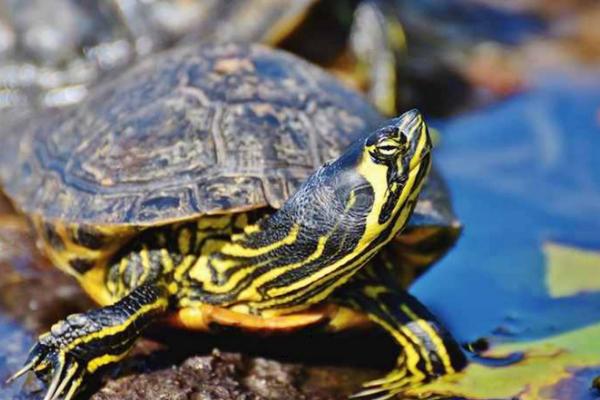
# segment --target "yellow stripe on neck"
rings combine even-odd
[[[278,249],[279,248],[284,246],[293,244],[297,239],[300,228],[298,224],[294,224],[287,235],[281,240],[259,248],[249,248],[245,247],[240,243],[233,243],[225,245],[221,250],[221,253],[229,256],[238,257],[255,257],[263,255]],[[256,228],[251,230],[256,233],[259,229]],[[233,239],[235,242],[235,236]]]

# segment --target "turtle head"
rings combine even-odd
[[[390,233],[396,234],[406,223],[412,212],[417,198],[431,165],[430,153],[431,149],[431,142],[427,126],[418,110],[411,110],[396,118],[389,121],[382,127],[368,135],[362,142],[361,154],[357,160],[356,170],[369,184],[373,192],[373,200],[367,225],[367,230],[372,229],[375,233],[382,230],[391,223],[393,224]]]
[[[420,113],[413,109],[396,118],[389,121],[382,127],[369,135],[366,139],[364,144],[365,158],[367,162],[386,166],[390,172],[395,172],[397,176],[417,168],[431,152],[431,143],[427,127]]]
[[[248,271],[246,278],[231,278],[231,286],[244,284],[236,301],[247,302],[253,311],[275,308],[274,313],[292,310],[321,301],[367,262],[405,226],[413,211],[420,190],[430,168],[430,141],[427,127],[418,111],[410,111],[395,119],[389,121],[379,129],[358,139],[337,159],[327,163],[313,173],[279,210],[267,216],[235,238],[230,246],[224,246],[215,259],[224,260],[240,266],[239,271]]]

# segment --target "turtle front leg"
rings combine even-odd
[[[24,367],[10,378],[9,382],[30,371],[34,371],[37,376],[50,383],[44,400],[54,400],[63,395],[65,400],[71,399],[78,391],[86,375],[94,373],[98,368],[118,361],[124,357],[144,329],[154,320],[166,311],[168,304],[167,293],[163,285],[153,283],[140,286],[113,305],[80,314],[74,314],[53,325],[50,331],[41,335],[31,351]]]
[[[389,399],[409,388],[423,384],[443,375],[451,374],[460,370],[466,365],[466,358],[460,346],[434,316],[415,298],[403,290],[390,283],[381,280],[368,271],[364,271],[346,286],[340,288],[335,297],[336,301],[367,315],[375,323],[384,329],[391,335],[401,348],[395,369],[383,378],[363,384],[364,390],[350,397],[352,398]]]

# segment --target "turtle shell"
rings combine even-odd
[[[268,206],[279,208],[285,200],[316,167],[336,156],[359,134],[376,124],[380,117],[361,96],[347,89],[320,69],[292,55],[257,45],[203,45],[177,49],[150,58],[93,90],[88,99],[74,109],[54,112],[5,133],[4,147],[0,152],[0,174],[6,192],[25,213],[41,215],[44,219],[100,225],[157,225],[210,213],[218,213]]]
[[[93,225],[153,226],[213,214],[247,210],[269,206],[277,209],[320,164],[339,155],[354,138],[378,125],[382,118],[361,95],[344,87],[326,72],[290,54],[258,45],[206,45],[177,49],[151,57],[113,79],[96,87],[85,101],[75,108],[58,111],[13,124],[2,132],[4,146],[0,150],[0,175],[5,191],[21,211],[52,221]],[[434,171],[416,207],[413,226],[455,226],[455,220],[442,179]]]

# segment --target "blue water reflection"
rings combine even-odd
[[[468,340],[483,335],[492,335],[510,340],[520,340],[534,338],[574,329],[600,320],[600,293],[585,293],[558,299],[549,298],[545,285],[545,263],[541,244],[550,240],[590,249],[600,249],[600,154],[600,88],[600,76],[559,77],[545,77],[538,87],[490,108],[448,120],[433,122],[442,131],[443,141],[435,156],[450,184],[456,211],[466,228],[456,248],[423,279],[415,284],[413,292],[434,310],[461,339]]]

